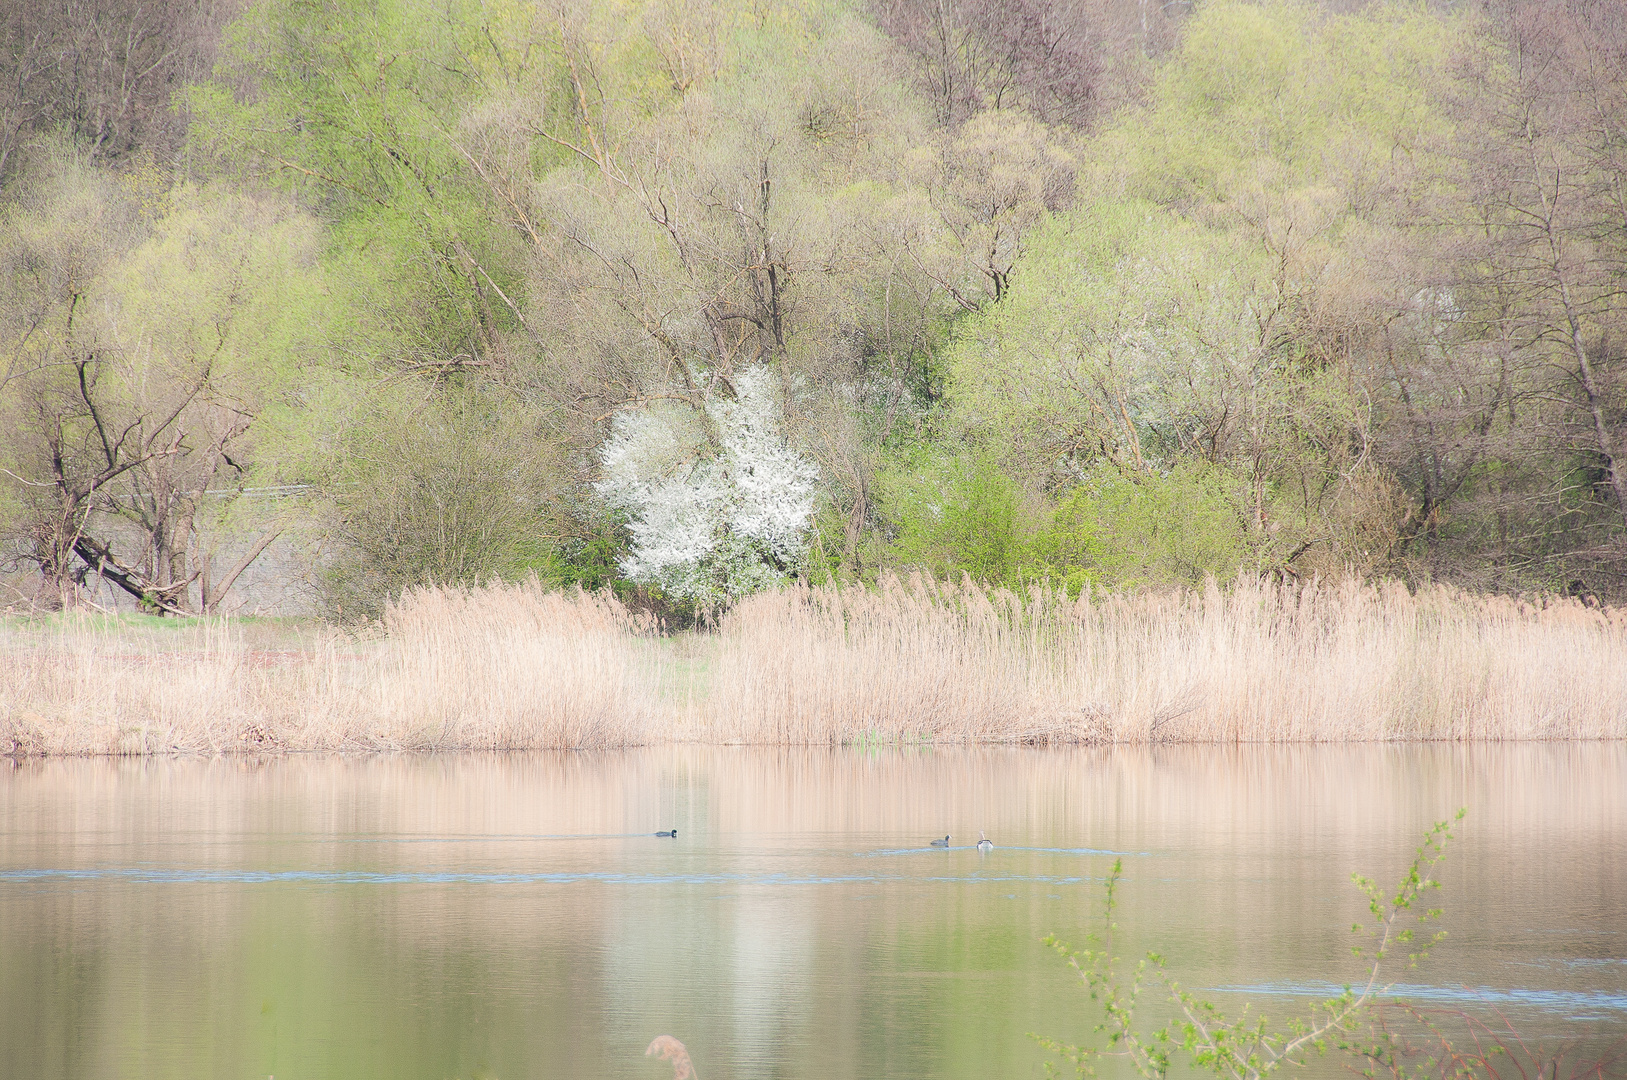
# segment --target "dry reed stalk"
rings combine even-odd
[[[465,591],[424,589],[411,592],[385,614],[387,648],[364,696],[378,738],[408,746],[425,745],[491,749],[617,746],[641,742],[655,717],[654,676],[645,625],[609,596],[547,591],[533,584]]]
[[[611,598],[526,585],[414,591],[388,610],[381,633],[368,639],[317,629],[283,650],[251,649],[240,623],[211,622],[155,632],[87,618],[0,628],[0,753],[134,754],[277,749],[500,749],[625,746],[650,741],[816,744],[858,741],[1131,742],[1609,739],[1627,738],[1627,613],[1565,600],[1484,599],[1441,586],[1418,591],[1346,581],[1292,588],[1241,580],[1231,587],[1153,594],[1070,597],[1041,587],[1021,594],[914,577],[869,588],[795,588],[745,599],[715,633],[663,640]]]
[[[0,645],[0,753],[79,754],[219,753],[242,750],[511,749],[624,746],[642,741],[653,715],[648,642],[638,621],[610,598],[550,592],[532,585],[466,591],[428,590],[410,593],[387,612],[382,638],[356,638],[325,629],[272,656],[247,646],[237,625],[214,621],[153,633],[98,619],[64,619],[42,634],[11,632]]]
[[[1410,593],[1397,583],[1372,586],[1352,581],[1292,588],[1241,580],[1231,588],[1076,599],[1039,587],[1025,595],[913,579],[884,581],[878,590],[806,588],[748,598],[723,622],[710,686],[689,725],[705,737],[742,742],[826,742],[866,738],[1015,741],[1317,741],[1419,739],[1606,739],[1627,737],[1627,612],[1595,609],[1573,600],[1480,599],[1443,586]]]
[[[645,1056],[655,1056],[674,1064],[674,1080],[697,1080],[697,1076],[684,1044],[670,1035],[661,1035],[652,1040],[645,1052]]]

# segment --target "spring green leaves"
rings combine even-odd
[[[1371,1011],[1389,991],[1394,949],[1416,945],[1418,931],[1441,915],[1440,909],[1420,908],[1423,898],[1441,886],[1430,874],[1443,859],[1455,825],[1465,816],[1462,809],[1452,818],[1432,826],[1392,893],[1359,874],[1352,877],[1367,899],[1375,924],[1352,927],[1367,940],[1354,953],[1368,964],[1365,981],[1280,1027],[1246,1009],[1234,1018],[1180,986],[1167,971],[1163,956],[1150,951],[1129,970],[1114,952],[1115,912],[1123,873],[1122,860],[1116,860],[1105,884],[1104,929],[1092,937],[1089,947],[1077,951],[1052,936],[1045,940],[1078,973],[1088,997],[1100,1007],[1103,1016],[1093,1029],[1095,1043],[1072,1044],[1033,1035],[1042,1046],[1072,1066],[1078,1077],[1094,1076],[1100,1059],[1119,1058],[1148,1080],[1165,1076],[1179,1060],[1224,1080],[1259,1080],[1333,1049],[1367,1059],[1383,1054],[1390,1032],[1372,1019]],[[1137,1019],[1148,987],[1162,989],[1163,1002],[1176,1008],[1174,1020],[1150,1025]],[[1445,934],[1439,931],[1423,946],[1407,954],[1405,968],[1414,967]]]
[[[1499,15],[1407,3],[1166,5],[1144,55],[1117,59],[1109,5],[752,0],[537,3],[519,0],[254,0],[210,47],[220,62],[177,92],[178,150],[162,160],[38,138],[7,156],[0,245],[7,252],[0,321],[7,375],[5,467],[34,481],[58,419],[78,438],[102,404],[68,385],[45,388],[44,349],[73,335],[111,409],[117,371],[145,371],[137,412],[186,392],[206,356],[215,419],[182,442],[211,447],[231,415],[233,480],[298,489],[304,577],[335,581],[328,605],[379,612],[391,589],[525,576],[608,583],[657,607],[730,597],[792,577],[874,582],[891,572],[1136,589],[1235,577],[1394,576],[1521,588],[1622,583],[1627,374],[1606,343],[1621,339],[1618,114],[1627,79],[1580,8],[1547,30]],[[797,544],[745,542],[712,513],[713,566],[648,554],[695,552],[695,514],[662,512],[628,484],[673,496],[733,455],[723,423],[754,370],[777,384],[774,440],[795,461]],[[4,530],[15,552],[71,596],[86,555],[65,556],[79,521],[117,514],[105,501],[10,484]],[[634,434],[682,433],[665,473],[616,474]],[[181,581],[205,573],[197,557],[156,548],[125,562],[168,561]]]

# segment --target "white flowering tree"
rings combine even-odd
[[[627,514],[632,546],[620,569],[630,580],[658,586],[673,598],[705,604],[723,602],[784,580],[804,559],[814,508],[817,466],[788,445],[782,431],[778,377],[765,366],[753,366],[735,375],[733,398],[714,398],[700,411],[680,402],[660,401],[618,414],[601,452],[602,478],[595,488],[611,507]]]

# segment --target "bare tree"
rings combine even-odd
[[[1099,104],[1104,42],[1096,13],[1082,0],[880,0],[874,8],[879,23],[914,59],[940,125],[952,128],[982,109],[1027,108],[1046,122],[1084,128],[1092,120]]]
[[[1576,423],[1565,436],[1572,448],[1597,460],[1601,488],[1613,496],[1616,516],[1627,524],[1627,391],[1619,345],[1627,319],[1623,274],[1627,269],[1627,200],[1622,118],[1627,108],[1627,20],[1620,6],[1581,0],[1541,0],[1511,5],[1501,25],[1508,38],[1509,68],[1506,77],[1485,79],[1479,104],[1484,128],[1469,153],[1478,231],[1484,236],[1484,273],[1474,283],[1500,301],[1492,310],[1500,331],[1516,348],[1536,352],[1559,376],[1551,390],[1570,399]]]
[[[62,0],[52,3],[9,3],[0,8],[0,185],[5,182],[21,145],[36,135],[63,129],[96,161],[115,161],[143,149],[165,158],[179,148],[185,132],[183,117],[171,109],[171,96],[178,87],[203,75],[211,64],[221,29],[242,7],[241,0]]]

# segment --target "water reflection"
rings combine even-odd
[[[1429,823],[1467,805],[1471,816],[1445,868],[1448,941],[1424,971],[1406,974],[1420,1000],[1501,1008],[1541,1037],[1627,1033],[1627,747],[1561,744],[1502,746],[847,751],[674,747],[615,754],[0,763],[0,1043],[6,1073],[34,1078],[119,1076],[662,1077],[666,1067],[641,1055],[655,1033],[683,1038],[706,1078],[1039,1076],[1043,1056],[1025,1032],[1084,1037],[1091,1022],[1065,969],[1039,941],[1049,931],[1080,942],[1095,918],[1103,875],[1122,857],[1124,955],[1157,946],[1185,983],[1280,1014],[1352,977],[1346,928],[1362,911],[1349,872],[1392,879]],[[981,829],[997,846],[985,853],[971,846]]]

